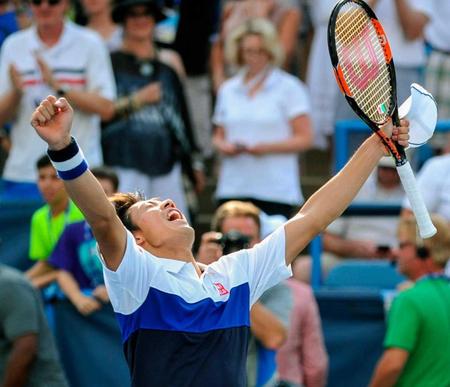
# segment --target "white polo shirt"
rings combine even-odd
[[[47,146],[38,136],[30,124],[31,115],[40,102],[50,94],[57,93],[43,82],[34,53],[38,53],[52,70],[55,78],[62,86],[74,89],[92,92],[96,91],[105,98],[114,99],[116,94],[114,78],[108,52],[105,45],[98,34],[88,29],[66,20],[64,30],[58,43],[50,48],[46,47],[40,39],[35,26],[13,34],[5,40],[1,53],[0,62],[0,96],[12,88],[9,73],[9,64],[14,64],[21,76],[24,83],[24,92],[18,109],[17,118],[13,121],[11,134],[12,148],[7,159],[3,175],[5,179],[20,182],[36,182],[36,161],[46,152]],[[73,124],[73,133],[84,152],[90,166],[97,166],[102,164],[102,158],[100,136],[100,117],[95,114],[83,113],[75,109]]]
[[[227,141],[243,144],[249,146],[260,143],[277,142],[289,139],[292,135],[292,129],[289,121],[296,117],[310,112],[310,102],[305,85],[298,79],[279,69],[275,68],[266,79],[262,88],[254,95],[250,97],[244,84],[242,73],[225,82],[219,91],[213,119],[214,123],[224,128]],[[303,202],[303,196],[300,188],[298,155],[293,153],[280,153],[257,156],[246,154],[223,158],[218,181],[216,195],[219,199],[226,198],[249,197],[261,200],[278,202],[297,206]]]
[[[208,266],[200,278],[191,263],[170,259],[158,258],[137,246],[131,233],[127,232],[127,246],[122,262],[115,272],[104,267],[105,282],[110,299],[121,327],[125,354],[130,368],[133,386],[176,386],[180,385],[211,386],[245,386],[245,368],[250,320],[249,309],[265,290],[291,275],[291,269],[285,265],[285,227],[281,227],[252,249],[243,250],[223,257],[218,261]]]

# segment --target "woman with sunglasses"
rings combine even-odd
[[[5,188],[4,196],[16,199],[21,197],[40,198],[36,185],[36,173],[34,166],[39,157],[45,153],[45,146],[30,129],[29,116],[41,99],[51,94],[65,96],[75,108],[74,124],[77,129],[77,137],[85,146],[86,156],[92,166],[103,164],[100,140],[100,119],[110,115],[112,101],[115,97],[115,86],[109,56],[105,46],[98,35],[65,19],[65,13],[69,7],[69,0],[31,0],[30,7],[33,15],[34,25],[27,29],[12,34],[5,40],[0,57],[0,125],[11,120],[11,147],[4,170]]]

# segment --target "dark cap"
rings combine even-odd
[[[130,8],[134,6],[145,6],[149,9],[151,14],[154,18],[156,23],[160,22],[166,18],[166,16],[155,2],[151,0],[115,0],[113,3],[112,14],[112,18],[115,23],[123,23],[124,19],[126,15],[126,11]]]

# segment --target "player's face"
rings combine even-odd
[[[250,248],[260,241],[259,234],[260,230],[257,224],[253,218],[245,216],[234,216],[223,219],[225,220],[222,223],[222,233],[225,234],[231,231],[237,231],[246,236],[250,238]]]
[[[153,35],[153,30],[155,25],[155,21],[148,7],[144,6],[135,6],[129,8],[126,12],[125,19],[124,23],[125,33],[128,38],[139,40],[143,40],[152,39]]]
[[[241,53],[244,64],[249,67],[250,70],[254,72],[258,72],[264,68],[269,62],[269,55],[264,45],[263,39],[258,35],[250,34],[243,37],[240,46]]]
[[[173,244],[186,243],[192,245],[194,234],[193,230],[180,210],[177,209],[175,203],[169,199],[162,201],[158,199],[152,199],[141,201],[130,207],[129,212],[132,222],[139,230],[150,247],[159,248],[169,244]]]
[[[63,21],[65,12],[68,6],[67,0],[31,0],[31,8],[35,22],[38,28],[55,26],[60,25]]]
[[[66,199],[67,195],[63,182],[57,175],[55,168],[53,166],[49,165],[38,170],[38,179],[37,184],[40,192],[45,202],[51,205],[56,204],[60,201]]]

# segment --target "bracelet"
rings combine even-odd
[[[114,105],[115,113],[118,117],[127,117],[132,113],[142,108],[143,104],[139,102],[135,94],[132,95],[118,98]]]
[[[71,141],[68,146],[60,150],[52,150],[48,149],[47,153],[52,163],[56,170],[59,177],[63,180],[72,180],[77,178],[83,174],[88,169],[88,165],[85,159],[82,151],[73,137],[71,137]]]

